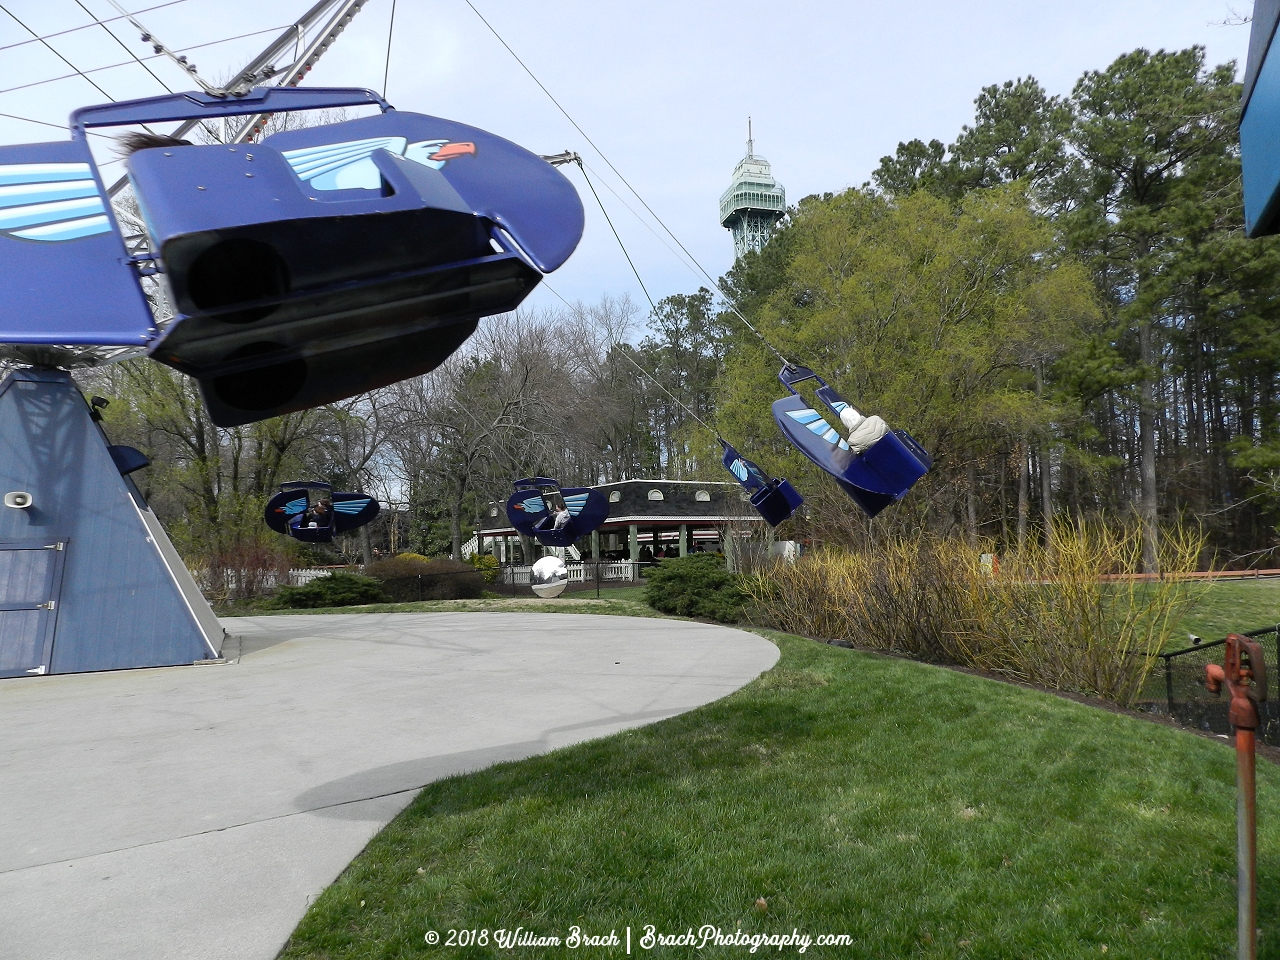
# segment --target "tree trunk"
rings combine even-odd
[[[1158,573],[1158,512],[1155,455],[1156,451],[1153,385],[1150,373],[1154,366],[1151,322],[1145,319],[1139,326],[1139,343],[1141,363],[1144,367],[1144,375],[1140,383],[1140,404],[1138,413],[1140,440],[1140,515],[1143,528],[1143,573]]]
[[[1053,515],[1054,511],[1052,481],[1051,443],[1047,434],[1041,446],[1040,461],[1040,471],[1042,506],[1044,529],[1044,549],[1051,558],[1054,552],[1053,535]],[[1043,396],[1043,364],[1036,364],[1036,390],[1038,398]]]
[[[461,504],[453,503],[450,508],[451,555],[454,560],[462,560],[462,539],[461,516]]]
[[[1054,509],[1051,476],[1051,450],[1047,440],[1042,446],[1040,472],[1042,507],[1044,527],[1044,549],[1051,559],[1054,552],[1053,536],[1054,532]]]
[[[1019,457],[1019,473],[1017,495],[1016,543],[1018,553],[1020,554],[1025,550],[1029,507],[1029,492],[1030,486],[1028,446],[1024,441],[1019,441],[1017,448]]]
[[[971,459],[966,466],[966,527],[969,540],[971,545],[976,547],[978,543],[977,511],[976,490],[977,483],[975,463]]]
[[[1007,486],[1007,460],[1000,464],[998,471],[999,485],[998,489],[999,499],[1000,533],[1001,549],[1007,548],[1008,542],[1008,522],[1007,509],[1008,505]]]
[[[368,526],[367,524],[360,527],[360,543],[363,563],[366,567],[372,564],[373,560],[370,537],[369,536]]]

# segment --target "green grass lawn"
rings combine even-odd
[[[1172,640],[1172,646],[1176,649],[1189,645],[1187,634],[1193,633],[1207,640],[1220,639],[1230,632],[1243,632],[1280,623],[1280,579],[1261,580],[1216,580],[1204,587],[1199,601],[1194,609],[1184,618]]]
[[[562,956],[566,949],[427,946],[427,930],[516,928],[563,937],[573,925],[595,935],[631,927],[634,953],[686,957],[750,957],[745,947],[638,949],[644,924],[670,934],[712,923],[725,933],[851,934],[855,946],[808,948],[810,957],[1213,958],[1235,955],[1234,764],[1231,748],[1219,742],[1035,692],[939,668],[770,633],[783,654],[776,668],[728,698],[658,724],[429,785],[312,906],[280,956],[287,958]],[[1261,956],[1280,959],[1280,825],[1272,813],[1280,800],[1280,770],[1264,761],[1259,767]],[[619,948],[576,950],[589,956],[624,955]]]

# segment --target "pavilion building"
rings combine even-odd
[[[585,559],[641,561],[661,552],[683,556],[692,551],[722,551],[730,530],[744,532],[764,523],[738,484],[731,482],[634,479],[594,486],[608,497],[611,514],[602,526],[576,545]],[[526,562],[517,532],[507,519],[504,503],[491,503],[476,535],[482,552],[491,552],[504,563]]]

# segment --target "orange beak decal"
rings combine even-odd
[[[430,156],[430,160],[442,162],[464,155],[474,155],[476,151],[475,144],[470,142],[456,142],[443,145],[437,152]]]

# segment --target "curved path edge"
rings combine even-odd
[[[774,665],[778,648],[757,634],[696,622],[573,614],[432,613],[262,617],[229,620],[228,664],[0,681],[0,726],[6,738],[0,773],[0,923],[6,958],[271,960],[312,901],[426,783],[671,717],[729,694]]]

